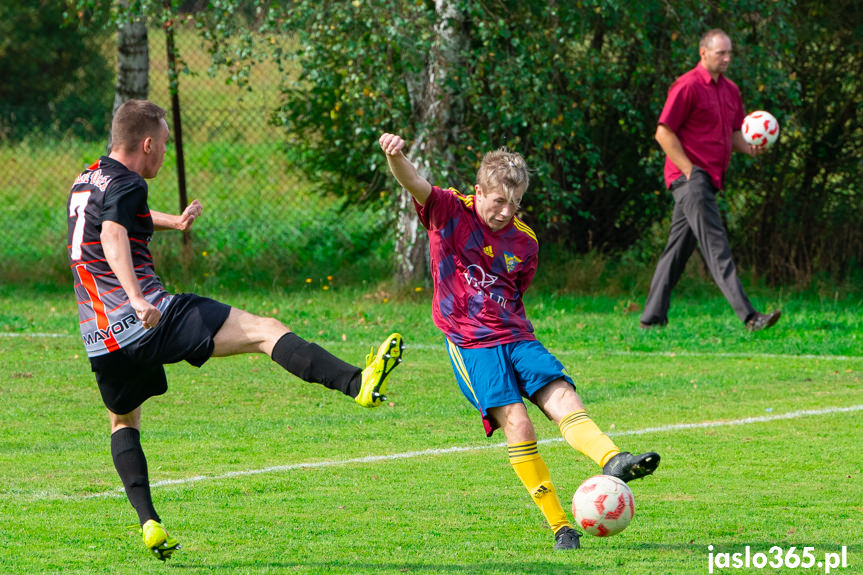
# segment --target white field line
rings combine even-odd
[[[23,332],[0,332],[0,337],[22,337],[26,338],[30,337],[37,338],[59,338],[72,337],[72,334],[56,333],[43,333],[37,332],[33,333]]]
[[[348,459],[298,463],[274,466],[257,469],[234,471],[216,475],[201,475],[180,479],[157,481],[150,484],[152,488],[191,484],[206,481],[214,481],[262,474],[283,472],[301,469],[314,469],[406,459],[492,449],[501,449],[506,446],[506,442],[404,452],[385,455],[375,455]],[[852,406],[802,410],[772,415],[756,416],[732,420],[674,424],[608,433],[609,436],[617,437],[672,432],[684,430],[730,426],[736,426],[792,419],[809,416],[818,416],[863,411],[863,404]],[[36,500],[83,500],[106,497],[124,497],[123,488],[109,491],[84,495],[68,496],[42,493],[33,498]],[[537,441],[541,444],[561,442],[564,438],[553,438]]]

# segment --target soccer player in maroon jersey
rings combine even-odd
[[[318,383],[354,398],[359,405],[370,407],[381,405],[387,376],[402,359],[402,337],[394,332],[368,358],[364,369],[345,363],[314,343],[305,342],[276,319],[261,317],[196,294],[172,294],[166,291],[156,273],[148,245],[154,230],[189,230],[203,210],[196,199],[178,216],[149,210],[147,180],[156,177],[162,165],[169,133],[164,110],[150,101],[130,100],[118,108],[112,123],[112,151],[90,166],[74,180],[67,205],[69,258],[78,304],[81,334],[103,401],[109,411],[112,458],[129,500],[139,516],[144,543],[158,559],[165,560],[180,546],[163,527],[151,498],[146,459],[140,442],[141,406],[145,400],[168,390],[163,364],[184,361],[199,367],[210,358],[245,353],[266,353],[287,371],[306,381]]]
[[[431,268],[434,287],[433,322],[444,334],[456,379],[464,395],[480,412],[487,437],[501,427],[506,438],[510,463],[556,535],[554,549],[578,549],[580,533],[571,527],[552,483],[549,471],[538,452],[535,430],[522,399],[526,397],[556,423],[567,442],[600,465],[604,473],[628,481],[653,473],[659,462],[659,455],[652,452],[636,455],[620,451],[607,435],[590,419],[564,366],[536,339],[522,299],[536,272],[538,246],[535,234],[516,214],[530,178],[523,156],[502,149],[485,154],[476,177],[475,195],[464,195],[452,188],[445,190],[426,181],[402,153],[405,143],[401,136],[385,133],[378,139],[395,179],[412,195],[419,218],[429,233]]]

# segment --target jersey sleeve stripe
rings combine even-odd
[[[533,239],[537,244],[538,242],[537,238],[534,232],[530,227],[517,217],[514,217],[514,226],[519,230],[523,232]]]
[[[465,206],[470,207],[474,204],[474,197],[465,195],[460,192],[456,189],[451,187],[446,190],[449,192],[463,203]]]

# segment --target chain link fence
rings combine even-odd
[[[304,176],[290,171],[286,133],[269,120],[279,104],[281,77],[275,65],[264,61],[253,66],[249,91],[225,82],[224,76],[208,76],[209,56],[192,31],[179,26],[175,35],[179,53],[189,70],[178,77],[187,198],[201,200],[205,213],[187,237],[169,232],[156,234],[152,246],[162,278],[179,290],[185,284],[225,286],[268,284],[283,286],[380,279],[390,274],[392,226],[385,208],[345,206],[340,198],[322,195]],[[65,203],[71,182],[80,171],[106,152],[107,131],[73,129],[75,122],[64,126],[42,116],[39,130],[16,124],[16,118],[27,117],[23,110],[3,109],[6,129],[0,132],[0,233],[0,284],[21,281],[67,283]],[[160,176],[150,181],[150,209],[177,214],[180,209],[176,152],[171,141]],[[164,33],[158,29],[149,30],[150,76],[149,98],[171,112]],[[105,94],[105,124],[109,121],[113,94]],[[105,49],[110,58],[117,44],[109,43]]]

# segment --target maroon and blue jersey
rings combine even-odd
[[[133,267],[145,298],[164,313],[172,296],[165,290],[155,272],[149,246],[154,227],[147,201],[148,189],[146,181],[139,175],[113,159],[103,156],[78,176],[72,186],[67,204],[68,226],[67,248],[78,303],[80,331],[88,356],[95,357],[115,351],[143,336],[146,332],[120,283],[106,260],[100,237],[103,221],[113,221],[125,227],[129,237]]]
[[[517,217],[499,231],[492,231],[476,213],[473,196],[463,195],[454,189],[445,190],[433,186],[431,193],[422,206],[415,202],[415,207],[422,223],[429,233],[431,269],[434,284],[433,321],[452,343],[465,348],[489,347],[513,342],[536,340],[531,322],[527,319],[522,297],[534,277],[537,267],[538,244],[534,232]]]

